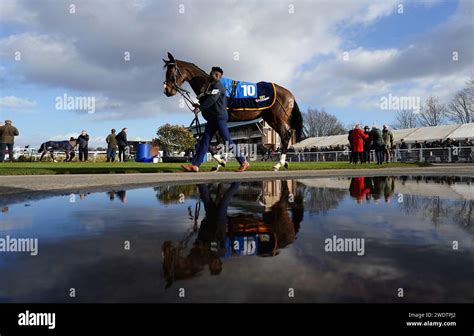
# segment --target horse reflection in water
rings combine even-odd
[[[258,191],[253,196],[253,200],[257,199],[259,204],[265,207],[262,214],[236,214],[228,215],[228,210],[231,200],[237,193],[241,184],[237,182],[233,183],[224,191],[224,184],[220,183],[217,189],[215,198],[213,201],[208,185],[202,184],[198,186],[200,197],[205,209],[205,216],[201,223],[197,233],[197,238],[188,254],[183,256],[188,239],[193,235],[186,237],[180,245],[176,246],[170,241],[165,242],[162,246],[164,276],[167,282],[167,288],[176,280],[187,279],[197,276],[208,266],[211,275],[219,275],[223,268],[223,260],[230,257],[249,256],[271,257],[278,255],[278,250],[285,247],[294,241],[303,217],[302,198],[294,195],[289,190],[287,181],[264,181],[262,191],[257,197]],[[268,186],[278,184],[278,199],[273,199],[264,191],[269,190]],[[246,192],[243,196],[247,199],[250,195]],[[288,214],[290,208],[293,215]]]

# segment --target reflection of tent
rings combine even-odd
[[[423,127],[407,129],[392,130],[394,137],[394,141],[399,141],[403,139],[408,143],[428,141],[432,141],[449,138],[456,140],[463,140],[466,138],[474,138],[474,123],[467,123],[469,124],[453,125],[447,125],[428,127]],[[348,145],[347,134],[343,135],[339,135],[322,137],[312,137],[304,140],[294,145],[295,148],[308,147],[324,147],[340,145]]]

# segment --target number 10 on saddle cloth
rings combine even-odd
[[[237,81],[224,77],[220,80],[226,90],[226,95],[228,99],[228,109],[231,109],[235,111],[256,110],[261,110],[270,108],[274,105],[276,97],[275,91],[275,87],[274,83],[264,82],[253,83],[249,82]]]

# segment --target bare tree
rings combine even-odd
[[[472,78],[466,83],[466,87],[462,90],[456,93],[453,97],[448,107],[447,116],[449,120],[453,122],[458,124],[469,123],[474,122],[474,77],[470,77]]]
[[[437,97],[432,96],[427,99],[425,103],[421,108],[420,112],[418,115],[418,122],[420,126],[437,126],[443,124],[446,118],[446,107],[441,103]]]
[[[342,134],[347,133],[341,122],[333,115],[328,113],[323,109],[319,110],[310,108],[307,112],[303,114],[304,118],[305,135],[309,137],[327,136],[334,135]]]
[[[396,129],[401,129],[414,128],[418,126],[418,119],[417,114],[410,110],[400,110],[402,111],[398,111],[395,117],[395,124],[392,126]]]

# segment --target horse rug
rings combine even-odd
[[[70,142],[70,141],[65,140],[67,141],[49,141],[42,144],[40,148],[39,152],[43,152],[41,151],[46,150],[50,151],[52,150],[65,151],[73,151],[74,149]]]
[[[236,111],[255,110],[261,110],[270,108],[274,105],[276,98],[276,91],[274,83],[265,82],[251,83],[252,82],[236,81],[225,77],[221,78],[221,82],[225,88],[227,99],[228,97],[227,109]]]

